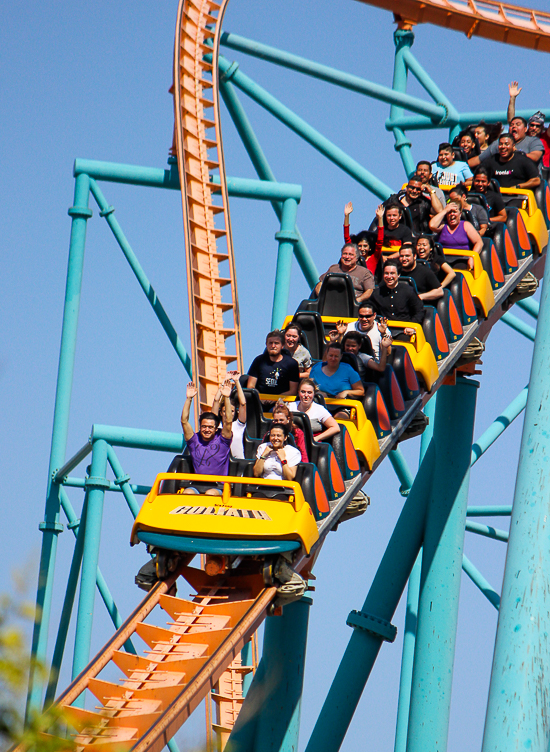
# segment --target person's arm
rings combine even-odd
[[[190,382],[187,386],[186,395],[186,399],[182,410],[181,419],[181,424],[185,440],[188,442],[194,435],[194,431],[189,422],[189,417],[190,409],[193,398],[197,395],[198,391],[194,383]]]
[[[212,405],[211,410],[215,415],[219,415],[219,410],[221,399],[221,392],[219,387],[215,395]]]
[[[328,334],[330,342],[341,342],[341,341],[347,330],[347,324],[342,320],[336,321],[336,327],[334,330],[330,330]]]
[[[234,383],[239,403],[239,408],[237,416],[239,421],[245,425],[247,418],[246,399],[239,379],[241,374],[237,371],[229,371],[227,375]]]
[[[257,458],[253,468],[253,475],[258,478],[263,476],[265,460],[271,451],[272,447],[268,444],[267,444],[263,451],[261,455]]]
[[[356,298],[356,302],[359,303],[363,302],[370,298],[375,286],[374,281],[374,277],[370,271],[366,270],[366,274],[364,278],[362,283],[363,287],[363,293]]]
[[[439,299],[439,298],[443,297],[444,293],[441,284],[439,286],[428,291],[424,293],[419,293],[418,295],[421,300],[427,302]]]
[[[513,81],[508,85],[509,93],[509,101],[507,111],[507,119],[509,124],[514,118],[515,116],[515,101],[517,97],[520,93],[522,89],[519,85],[517,81]]]
[[[257,378],[252,376],[248,376],[247,387],[249,389],[255,389],[256,387],[257,382]]]
[[[461,173],[464,185],[468,186],[468,187],[472,185],[473,179],[473,173],[467,161],[464,168],[462,168]]]
[[[429,186],[425,186],[428,194],[428,199],[431,205],[431,209],[432,217],[442,211],[444,207],[435,192],[434,188]]]
[[[442,231],[444,224],[444,219],[449,209],[449,204],[429,220],[429,227],[432,232],[439,233]]]
[[[221,393],[224,403],[224,412],[222,426],[221,436],[226,439],[232,439],[232,413],[230,397],[232,386],[230,380],[225,380],[220,388]]]
[[[342,399],[352,399],[355,397],[359,397],[364,396],[364,386],[360,380],[351,384],[351,389],[344,390],[337,394],[336,397]]]
[[[309,462],[309,460],[303,431],[299,428],[295,426],[293,435],[295,440],[296,448],[300,451],[301,457],[301,462]]]
[[[323,441],[340,432],[340,427],[334,417],[330,416],[325,418],[322,425],[324,430],[315,437],[315,441]]]
[[[536,176],[538,177],[533,177],[526,181],[519,183],[515,186],[517,189],[528,190],[526,189],[532,190],[540,184],[540,177]],[[525,155],[528,156],[530,155]]]
[[[382,372],[385,370],[387,361],[387,355],[392,343],[391,337],[384,336],[380,343],[380,358],[378,362],[374,357],[370,359],[367,364],[367,367],[378,372]]]
[[[297,465],[292,466],[288,464],[286,457],[286,450],[282,448],[277,450],[277,454],[281,462],[282,466],[282,476],[283,480],[287,480],[291,481],[295,478],[297,471]]]
[[[507,221],[507,217],[506,208],[502,208],[494,217],[490,217],[490,222],[505,222]]]
[[[412,288],[408,288],[410,289],[410,300],[409,300],[411,315],[409,321],[413,323],[422,324],[425,312],[424,305],[422,301],[417,294]]]
[[[526,153],[526,156],[530,159],[535,163],[538,163],[542,157],[544,152],[543,150],[537,150]]]
[[[299,380],[295,381],[290,381],[289,384],[289,390],[280,394],[283,396],[296,396],[298,391]]]
[[[483,242],[481,236],[471,223],[465,220],[464,225],[464,229],[470,242],[472,245],[472,252],[480,253],[483,247]]]
[[[349,229],[349,216],[353,210],[353,206],[351,201],[345,205],[344,212],[344,243],[350,243],[351,241]]]
[[[456,277],[456,273],[448,263],[443,263],[440,268],[446,275],[441,283],[441,287],[444,288],[448,286],[452,280]]]

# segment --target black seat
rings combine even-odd
[[[323,323],[319,313],[311,311],[297,311],[294,315],[293,322],[300,326],[306,339],[306,346],[313,360],[318,360],[322,359],[325,345],[325,339]]]
[[[258,390],[245,388],[243,390],[246,401],[247,416],[246,433],[250,438],[255,439],[263,437],[269,428],[270,422],[264,418],[262,405],[260,400]]]
[[[351,278],[349,275],[341,273],[333,273],[325,275],[319,293],[317,304],[317,310],[320,314],[325,316],[348,317],[354,317],[357,313],[358,307],[355,301],[355,292]]]

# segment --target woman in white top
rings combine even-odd
[[[311,378],[304,378],[299,384],[297,401],[288,403],[289,409],[294,412],[300,412],[306,414],[309,418],[314,436],[317,441],[322,441],[340,432],[340,427],[335,419],[326,408],[319,404],[314,402],[316,384]]]
[[[269,434],[269,442],[263,443],[258,447],[256,460],[253,470],[254,477],[261,478],[292,481],[296,477],[297,467],[301,460],[300,450],[286,444],[288,433],[287,425],[276,424],[271,427]]]

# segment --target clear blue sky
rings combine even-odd
[[[170,95],[173,40],[177,2],[70,3],[63,0],[55,4],[5,4],[2,9],[3,84],[2,134],[4,327],[1,354],[2,408],[3,550],[6,571],[26,567],[30,598],[34,597],[48,463],[70,225],[67,209],[73,202],[72,162],[79,157],[164,168],[172,139],[173,111]],[[68,450],[68,457],[85,443],[93,422],[178,432],[186,377],[95,205],[94,218],[89,222]],[[395,475],[386,461],[366,487],[373,503],[362,519],[344,524],[328,540],[316,567],[317,585],[311,616],[300,748],[305,745],[351,631],[344,625],[350,609],[360,608],[402,504]],[[349,0],[260,3],[232,0],[223,28],[390,86],[393,48],[391,14]],[[548,105],[547,56],[424,26],[417,28],[414,53],[459,110],[506,108],[508,81],[517,78],[524,87],[518,106],[535,109]],[[362,229],[372,218],[377,200],[242,95],[242,100],[278,180],[303,184],[303,198],[298,211],[298,225],[321,271],[338,257],[344,203],[354,200],[353,228]],[[404,174],[390,135],[382,127],[389,107],[225,50],[224,54],[390,186],[400,187]],[[103,191],[184,342],[189,343],[181,207],[178,193],[104,184]],[[449,751],[456,752],[480,747],[497,612],[467,579],[463,579]],[[231,206],[246,364],[261,351],[269,322],[278,225],[271,207],[234,199]],[[402,606],[394,619],[400,633],[394,646],[384,646],[342,749],[392,750],[403,622]],[[500,324],[490,337],[484,361],[475,434],[479,435],[528,381],[531,347],[522,337]],[[133,584],[134,573],[146,558],[144,547],[129,550],[130,518],[121,496],[112,494],[106,499],[100,564],[124,616],[142,596]],[[518,420],[472,473],[471,503],[512,503],[521,424]],[[467,535],[466,552],[495,587],[500,588],[505,546]],[[134,483],[149,484],[169,463],[168,455],[120,452],[120,460]],[[223,118],[227,174],[255,177],[229,118]],[[60,535],[54,616],[58,615],[72,546],[71,532]],[[415,159],[434,159],[443,131],[413,137]],[[97,600],[94,652],[112,631]],[[291,293],[291,308],[309,292],[296,266]],[[403,446],[412,468],[418,460],[418,440]],[[202,715],[193,725],[188,744],[201,742]],[[82,494],[70,493],[75,509],[81,508]]]

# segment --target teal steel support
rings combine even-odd
[[[406,752],[446,752],[447,742],[459,598],[470,468],[470,461],[478,382],[459,377],[455,386],[442,386],[438,392],[433,440],[436,450],[433,481],[426,519],[423,548],[422,567],[407,745]]]
[[[62,331],[49,468],[44,522],[39,526],[43,533],[38,582],[35,620],[32,645],[33,662],[29,679],[29,689],[27,701],[27,718],[30,711],[39,709],[41,705],[42,686],[34,666],[45,664],[53,588],[53,583],[57,546],[57,537],[62,528],[59,522],[59,487],[51,481],[57,470],[63,465],[65,457],[73,376],[85,247],[87,221],[92,215],[89,205],[90,180],[87,176],[81,175],[75,180],[74,204],[69,210],[72,221]]]
[[[276,182],[276,178],[267,160],[254,131],[231,83],[222,79],[220,83],[220,90],[222,97],[243,144],[249,156],[257,174],[261,181]],[[319,273],[297,226],[295,228],[298,239],[294,246],[294,252],[299,265],[311,289],[315,286],[319,278]],[[272,206],[280,222],[282,214],[282,204],[277,201],[272,201]]]
[[[93,441],[101,439],[114,446],[168,452],[181,453],[185,447],[185,442],[182,434],[149,430],[94,424],[92,428],[91,437]]]
[[[101,439],[93,442],[91,469],[87,484],[87,510],[80,590],[73,661],[72,674],[73,679],[84,669],[89,660],[91,644],[95,595],[105,489],[107,464],[107,443]],[[84,699],[82,694],[75,704],[82,704]]]
[[[225,179],[229,194],[231,197],[245,198],[259,200],[267,200],[273,202],[281,202],[288,198],[292,198],[299,202],[302,196],[302,186],[295,184],[283,183],[275,181],[266,181],[251,179],[229,177]],[[216,185],[220,185],[220,179],[219,175],[211,175],[212,183]]]
[[[253,660],[252,639],[250,641],[246,643],[241,651],[241,664],[244,666],[253,666]],[[252,671],[248,672],[250,673],[244,674],[243,679],[242,691],[243,697],[246,697],[250,688],[254,675]]]
[[[527,402],[528,392],[527,385],[510,404],[495,420],[489,427],[475,442],[472,447],[471,463],[472,467],[478,460],[508,427],[521,413],[525,408]]]
[[[394,62],[393,85],[394,90],[402,93],[406,92],[408,70],[406,65],[404,56],[405,50],[410,49],[414,41],[414,36],[413,31],[397,29],[394,33],[395,55]],[[411,152],[411,143],[407,138],[403,130],[399,128],[394,128],[393,131],[395,142],[394,148],[400,155],[407,177],[411,175],[415,169],[415,164]],[[404,115],[403,107],[394,102],[390,110],[390,119],[393,120]],[[446,119],[446,110],[439,108],[443,113],[443,118]]]
[[[191,360],[151,284],[114,216],[114,208],[108,204],[95,180],[91,179],[90,184],[91,191],[100,209],[100,215],[105,218],[117,242],[136,277],[181,362],[190,378],[192,378]]]
[[[540,307],[538,302],[532,298],[526,298],[526,299],[518,301],[517,305],[527,313],[527,314],[536,319],[538,318]]]
[[[357,162],[278,100],[240,71],[237,63],[231,63],[220,55],[219,62],[219,68],[226,81],[232,81],[237,87],[303,139],[354,179],[381,199],[385,201],[392,193],[391,188],[383,183]]]
[[[494,506],[471,506],[467,508],[467,517],[490,516],[510,516],[512,509],[511,505]]]
[[[130,476],[126,475],[123,470],[119,460],[112,446],[108,446],[107,454],[109,464],[115,476],[115,483],[120,489],[124,496],[133,518],[135,519],[140,510],[140,506],[135,497],[131,485],[129,484]]]
[[[482,752],[499,752],[504,749],[546,751],[549,745],[550,729],[550,677],[548,670],[550,659],[550,602],[548,595],[550,584],[550,517],[548,513],[550,448],[550,383],[548,377],[550,369],[550,264],[546,264],[540,301],[539,323],[536,334],[514,496],[491,679]]]
[[[430,493],[434,465],[435,447],[431,442],[404,505],[361,611],[351,613],[356,617],[353,622],[354,630],[333,681],[307,746],[306,752],[336,752],[341,745],[383,642],[395,638],[395,632],[391,622],[421,547],[426,509],[426,501]]]
[[[288,311],[288,302],[290,290],[292,261],[295,244],[298,238],[294,230],[296,222],[297,205],[296,200],[289,198],[284,201],[282,213],[280,231],[274,235],[279,244],[274,289],[274,294],[272,312],[271,329],[281,328]]]
[[[422,552],[420,552],[410,576],[407,594],[407,601],[399,689],[394,752],[405,752],[406,747],[410,704],[410,700],[417,624]],[[437,396],[437,392],[427,404],[424,410],[429,422],[421,438],[419,461],[420,466],[433,436],[434,420]]]
[[[403,496],[407,496],[409,493],[414,479],[403,454],[399,447],[397,447],[389,451],[388,456],[395,472],[400,482],[399,493]]]
[[[268,618],[265,623],[263,647],[261,660],[226,748],[226,752],[297,752],[308,625],[311,599],[303,596],[299,601],[284,606],[282,616]]]
[[[86,478],[71,477],[65,479],[63,482],[63,487],[71,487],[84,489],[86,486]],[[127,487],[131,490],[134,495],[140,495],[145,496],[151,491],[151,486],[137,485],[128,483]],[[117,493],[123,493],[122,488],[114,481],[110,481],[109,487],[106,490]]]
[[[500,320],[532,341],[534,341],[536,332],[535,328],[532,327],[510,312],[508,311],[502,315]]]
[[[85,521],[87,506],[86,499],[83,506],[82,519],[68,526],[72,529],[78,528],[77,536],[73,553],[61,615],[51,665],[48,684],[45,697],[44,706],[49,706],[55,698],[58,680],[67,638],[81,566],[84,545]]]
[[[447,113],[446,108],[424,101],[416,97],[406,94],[405,89],[390,88],[309,60],[304,58],[229,32],[224,32],[221,38],[221,45],[313,77],[338,86],[408,110],[438,120],[446,117]]]
[[[507,542],[509,538],[509,534],[507,531],[495,528],[491,526],[483,525],[475,522],[467,521],[465,527],[466,531],[470,532],[499,541]]]
[[[386,120],[385,125],[386,130],[391,130],[396,127],[402,128],[404,130],[430,130],[435,129],[448,128],[453,119],[437,122],[420,115],[405,115],[394,120],[390,119]],[[457,114],[456,121],[453,125],[457,124],[462,127],[471,124],[475,124],[483,119],[486,123],[502,122],[506,123],[507,116],[505,111],[498,112],[470,112]],[[523,110],[515,113],[527,119],[533,114],[532,111]],[[546,117],[550,117],[547,113]]]
[[[410,73],[412,73],[419,83],[438,105],[443,106],[447,111],[449,117],[439,120],[440,124],[455,125],[459,122],[459,115],[457,111],[445,94],[439,88],[420,64],[410,50],[406,49],[404,53],[405,62]]]
[[[467,557],[464,554],[462,566],[463,570],[494,607],[498,610],[500,602],[500,597],[493,587],[488,582]]]

